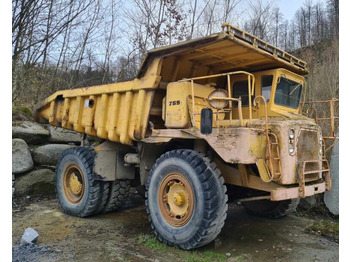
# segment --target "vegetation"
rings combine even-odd
[[[339,4],[338,0],[327,0],[313,4],[312,0],[306,0],[296,13],[292,20],[284,19],[277,5],[277,0],[251,0],[247,1],[237,0],[191,0],[134,0],[125,2],[120,0],[79,0],[75,1],[65,0],[12,0],[12,99],[14,105],[25,105],[31,108],[40,101],[57,90],[89,86],[133,79],[147,50],[158,47],[206,35],[220,31],[222,23],[229,22],[287,51],[299,49],[301,58],[308,60],[312,73],[309,79],[309,86],[316,87],[308,96],[312,99],[320,93],[329,98],[328,93],[319,92],[320,85],[326,85],[332,96],[337,95],[338,73],[338,36]],[[317,48],[319,42],[325,50],[316,50],[304,49],[305,45]],[[322,60],[314,61],[317,56]],[[324,56],[317,55],[322,51]]]
[[[146,246],[148,248],[159,251],[164,252],[165,252],[167,246],[156,239],[156,237],[147,235],[140,235],[137,240],[138,244],[142,244]]]
[[[13,106],[12,109],[12,125],[15,126],[20,125],[15,121],[20,121],[25,120],[32,121],[33,119],[31,110],[27,107],[23,106]]]
[[[175,247],[169,247],[166,245],[160,242],[156,237],[152,235],[143,234],[138,237],[137,242],[139,244],[141,244],[150,249],[155,250],[159,252],[169,252],[169,250],[173,250],[170,252],[174,252],[178,254],[183,259],[188,262],[218,262],[225,261],[227,260],[227,256],[225,254],[221,254],[210,251],[206,251],[202,252],[193,251],[183,252]]]
[[[32,113],[30,109],[26,107],[22,106],[16,106],[12,108],[12,111],[13,113],[17,113],[21,112],[31,117],[32,115]]]
[[[321,220],[314,223],[313,225],[306,229],[306,232],[311,233],[318,234],[326,237],[329,238],[338,243],[339,241],[339,221],[332,221],[327,219],[325,220]]]

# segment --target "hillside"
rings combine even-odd
[[[325,100],[333,98],[338,98],[339,94],[339,41],[337,40],[329,41],[331,40],[326,40],[314,45],[301,48],[292,52],[296,56],[306,61],[308,64],[309,75],[307,76],[308,90],[307,97],[307,101]]]
[[[339,99],[339,41],[337,40],[329,41],[331,40],[326,40],[317,44],[299,49],[293,52],[294,55],[306,61],[308,65],[309,74],[306,78],[308,87],[307,86],[305,101],[318,101],[329,100],[335,98]],[[317,104],[313,105],[317,111],[317,118],[328,118],[331,114],[330,105],[328,102],[323,104]],[[327,136],[331,135],[330,121],[326,120],[321,120],[319,123],[323,131],[323,136]],[[334,116],[339,116],[339,102],[334,102]],[[339,120],[335,119],[335,131],[336,133],[339,125]],[[329,146],[334,142],[329,140],[325,145]],[[313,111],[310,116],[314,116]]]

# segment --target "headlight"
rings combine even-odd
[[[222,109],[226,107],[228,103],[228,101],[227,100],[213,99],[214,98],[228,98],[228,94],[226,90],[220,89],[218,89],[211,92],[208,97],[208,101],[211,107],[215,108],[216,109]]]
[[[295,137],[295,133],[294,129],[290,129],[289,132],[289,138],[292,139]]]
[[[293,154],[294,152],[294,147],[291,143],[289,146],[289,154]]]
[[[288,150],[290,155],[291,155],[295,152],[294,143],[295,133],[294,129],[290,129],[289,132],[289,148]]]
[[[319,154],[322,155],[323,153],[323,145],[322,141],[323,143],[322,134],[319,138]]]

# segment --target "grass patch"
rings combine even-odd
[[[174,252],[180,257],[186,261],[189,262],[220,262],[228,260],[225,254],[221,254],[210,251],[205,251],[200,252],[196,250],[192,251],[184,251],[175,247],[169,247],[165,244],[160,242],[155,236],[153,236],[146,234],[141,234],[137,239],[137,244],[141,244],[150,249],[162,252]]]
[[[226,255],[224,254],[220,254],[210,251],[206,251],[202,253],[200,253],[196,251],[192,251],[190,256],[188,256],[184,259],[188,262],[213,262],[213,261],[217,262],[226,261],[227,259]]]
[[[306,229],[307,234],[308,233],[312,233],[321,235],[331,239],[336,242],[338,243],[339,241],[339,221],[323,220],[322,220],[315,222],[313,225]]]
[[[15,106],[13,107],[12,108],[12,112],[15,113],[21,112],[30,117],[32,116],[32,113],[30,109],[26,107],[22,106]]]
[[[158,251],[165,252],[166,250],[166,245],[162,243],[155,237],[147,235],[140,235],[138,238],[137,242],[138,244],[142,244],[147,247],[151,249],[157,250]]]

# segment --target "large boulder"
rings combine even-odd
[[[74,145],[56,144],[50,144],[46,145],[40,146],[33,150],[33,155],[34,163],[38,165],[51,166],[55,166],[60,156],[64,150],[74,147]]]
[[[34,170],[29,172],[16,178],[15,183],[15,189],[17,195],[40,194],[54,194],[55,191],[54,186],[54,180],[55,174],[52,170],[48,169],[40,169],[38,170]]]
[[[15,138],[20,138],[26,141],[27,144],[41,144],[45,143],[48,139],[50,134],[49,131],[44,128],[44,127],[37,123],[28,121],[25,121],[16,123],[15,122],[15,126],[12,126],[12,137]]]
[[[32,157],[29,149],[28,146],[24,140],[20,139],[12,139],[12,173],[17,174],[22,173],[28,171],[32,169],[34,165]]]
[[[324,200],[325,204],[329,210],[333,215],[339,215],[339,142],[333,147],[332,151],[330,163],[330,173],[331,177],[332,185],[331,191],[329,191],[325,192],[324,196]],[[339,137],[339,133],[337,133],[336,136]]]
[[[48,130],[50,134],[49,138],[49,142],[60,143],[73,143],[77,144],[81,142],[82,138],[82,134],[75,132],[71,130],[65,129],[62,128],[49,125],[46,125],[46,129]]]

